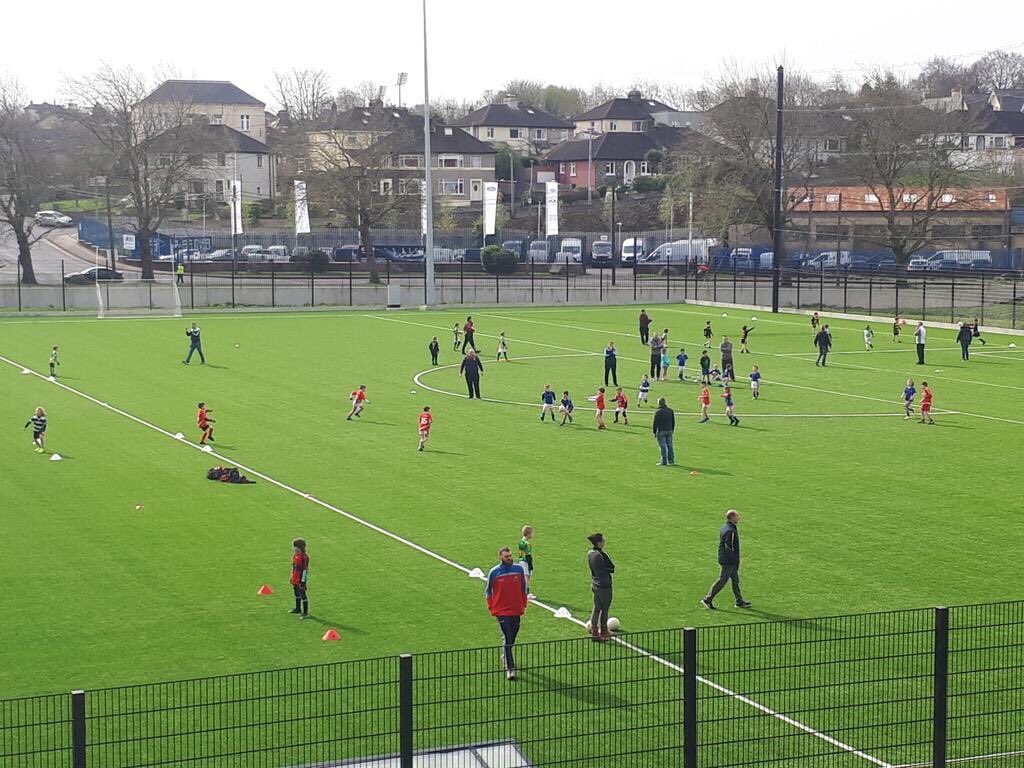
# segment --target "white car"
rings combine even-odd
[[[72,218],[57,211],[49,210],[44,210],[36,213],[34,217],[35,221],[42,226],[55,227],[72,227],[74,223]]]
[[[921,271],[926,271],[928,268],[928,260],[923,258],[913,258],[907,263],[906,271],[910,272]]]

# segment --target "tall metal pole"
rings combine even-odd
[[[425,265],[425,300],[428,307],[436,304],[435,280],[434,276],[432,178],[431,123],[429,92],[427,23],[427,7],[426,0],[422,0],[423,24],[424,89],[424,151],[425,173],[425,251],[424,255]]]
[[[593,170],[593,159],[592,146],[593,134],[592,132],[588,134],[588,172],[587,199],[588,207],[592,204],[593,182],[594,177]]]
[[[780,266],[782,254],[783,242],[782,188],[783,184],[783,141],[784,131],[783,114],[785,81],[784,76],[784,67],[779,66],[777,72],[777,93],[774,182],[773,240],[772,279],[772,312],[777,313],[779,309],[780,275]]]
[[[687,263],[696,263],[693,253],[693,194],[691,191],[688,196],[688,242]]]
[[[109,268],[114,269],[116,261],[115,258],[115,251],[114,232],[112,223],[111,198],[109,180],[109,176],[105,176],[106,208],[109,243]]]

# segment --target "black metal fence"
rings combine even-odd
[[[498,766],[616,766],[729,768],[737,766],[929,768],[970,762],[1000,768],[1024,763],[1024,601],[993,604],[623,634],[607,645],[579,639],[521,645],[517,650],[519,679],[509,683],[500,665],[498,647],[343,662],[290,669],[0,701],[0,766],[119,768],[168,765],[265,767],[346,765],[379,768]]]

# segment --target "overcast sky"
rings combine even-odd
[[[823,77],[836,70],[854,84],[866,69],[887,65],[909,75],[932,54],[943,53],[969,62],[993,47],[1024,52],[1024,36],[1014,33],[1020,6],[1007,0],[993,0],[977,8],[948,0],[920,3],[897,0],[864,0],[859,3],[785,3],[744,0],[728,2],[688,2],[677,0],[559,0],[494,3],[483,0],[428,0],[431,97],[472,98],[511,79],[533,79],[557,84],[587,86],[599,82],[626,87],[633,81],[658,80],[696,87],[727,60],[743,65],[783,63]],[[293,68],[321,68],[329,72],[335,87],[367,80],[392,84],[400,70],[410,73],[402,102],[423,102],[421,0],[307,0],[301,3],[203,2],[181,0],[165,3],[92,2],[78,4],[60,0],[38,6],[16,1],[4,11],[4,29],[0,33],[0,71],[18,76],[32,100],[65,102],[64,79],[94,69],[101,59],[149,72],[160,65],[173,67],[183,78],[229,80],[274,108],[273,71]],[[392,86],[386,95],[391,102],[398,96]]]

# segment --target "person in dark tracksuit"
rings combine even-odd
[[[434,336],[428,346],[431,355],[432,361],[432,365],[436,366],[438,365],[439,345],[438,338]]]
[[[643,345],[647,345],[649,341],[649,329],[652,322],[645,309],[642,309],[638,319],[640,340]]]
[[[662,352],[664,343],[658,333],[656,332],[650,341],[650,378],[655,381],[660,379],[662,364]]]
[[[823,328],[819,330],[814,338],[814,343],[818,350],[818,356],[816,360],[816,366],[826,367],[826,359],[831,346],[831,335]]]
[[[609,375],[610,373],[614,385],[618,387],[617,376],[617,351],[613,342],[609,341],[604,353],[604,382],[607,387],[609,383]]]
[[[467,346],[476,351],[475,342],[475,327],[472,321],[472,317],[468,316],[465,324],[463,327],[464,338],[461,351],[465,354]]]
[[[614,564],[604,551],[605,539],[602,533],[594,533],[587,537],[593,547],[588,554],[588,563],[591,574],[591,585],[593,596],[593,608],[590,620],[590,634],[593,640],[603,642],[612,638],[608,628],[609,611],[612,600],[612,575],[615,570]]]
[[[969,360],[969,348],[973,338],[973,329],[965,323],[961,321],[957,337],[957,340],[961,346],[962,356],[962,360],[966,361]]]
[[[718,560],[720,567],[720,575],[717,581],[712,584],[707,594],[700,602],[701,606],[710,610],[716,609],[713,603],[714,598],[727,582],[731,582],[737,608],[750,608],[752,604],[744,600],[740,588],[739,572],[740,562],[740,543],[738,530],[739,514],[735,509],[730,509],[726,515],[726,522],[720,530],[720,540],[718,552]]]
[[[202,347],[201,336],[201,330],[194,321],[190,328],[186,330],[186,335],[190,340],[190,347],[186,359],[181,362],[188,365],[194,353],[198,352],[200,358],[201,364],[205,364],[205,359]]]
[[[480,400],[480,376],[484,369],[482,361],[477,355],[475,351],[471,349],[465,358],[464,356],[460,369],[460,375],[465,377],[470,400],[475,397]]]
[[[660,448],[660,466],[666,466],[675,464],[674,458],[673,435],[675,424],[674,411],[668,407],[665,398],[658,398],[658,407],[653,420],[652,430]]]

